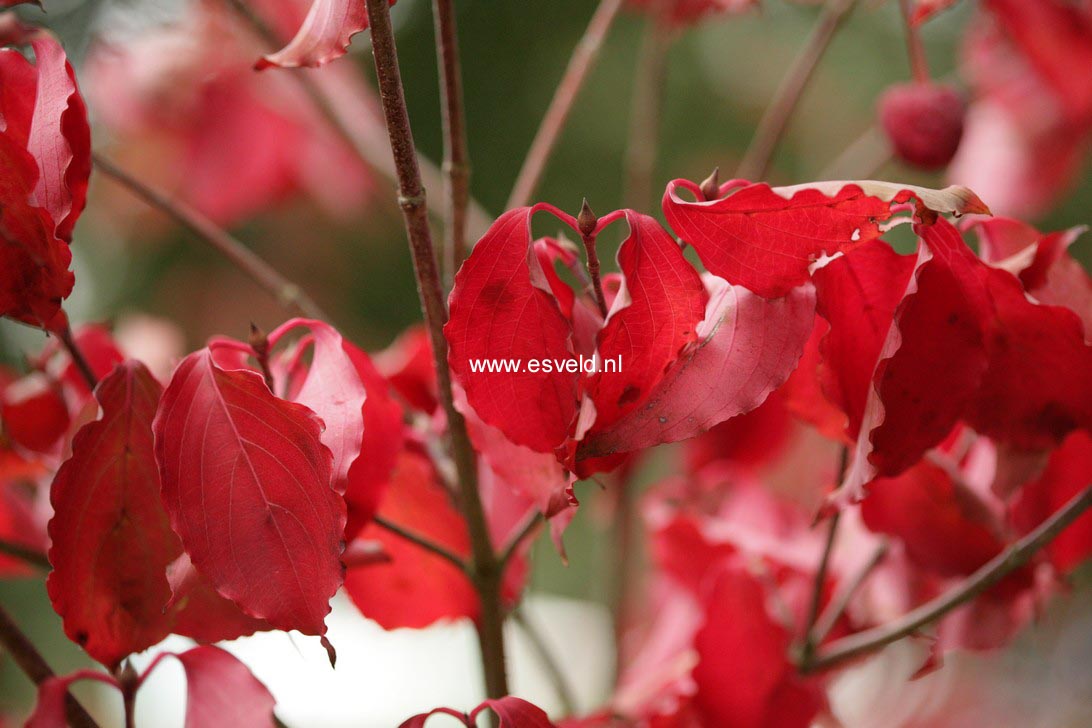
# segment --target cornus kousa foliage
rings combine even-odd
[[[956,17],[950,0],[899,3],[913,80],[896,79],[876,102],[878,126],[849,150],[880,140],[895,163],[942,172],[956,184],[914,185],[870,179],[779,184],[774,154],[812,71],[854,3],[830,2],[763,118],[736,180],[666,181],[658,210],[642,206],[655,181],[657,102],[670,42],[699,21],[758,8],[751,0],[627,2],[647,16],[626,176],[630,205],[597,217],[586,200],[576,216],[534,197],[546,163],[623,2],[602,0],[568,66],[505,211],[489,214],[471,198],[462,83],[454,7],[434,0],[445,159],[434,168],[415,149],[402,82],[418,83],[417,69],[399,69],[389,0],[264,1],[185,7],[176,24],[93,39],[85,66],[91,114],[58,38],[3,15],[0,35],[0,316],[48,339],[0,368],[0,578],[40,578],[64,635],[101,666],[56,676],[15,618],[0,608],[0,643],[37,687],[28,727],[101,726],[69,689],[88,681],[122,705],[126,727],[153,701],[162,660],[176,658],[184,673],[186,727],[283,725],[274,695],[228,643],[241,637],[281,631],[335,660],[360,648],[329,617],[366,619],[395,638],[448,623],[475,632],[483,686],[437,700],[414,659],[386,660],[384,670],[407,669],[404,711],[381,725],[421,726],[751,728],[857,725],[866,682],[883,682],[885,696],[905,692],[884,660],[905,658],[915,678],[951,668],[950,652],[1002,650],[1072,592],[1092,554],[1092,279],[1080,261],[1083,227],[1025,221],[1021,214],[1047,209],[1076,177],[1092,120],[1092,57],[1092,7],[1087,2],[982,0],[969,12],[963,88],[931,81],[919,35]],[[129,314],[111,323],[69,325],[85,307],[74,289],[111,299],[125,271],[172,267],[173,253],[153,266],[72,266],[93,161],[111,179],[211,246],[288,311],[281,325],[236,339],[207,324],[212,307],[246,331],[251,299],[221,311],[185,276],[151,289],[185,293],[180,322]],[[380,351],[368,353],[295,282],[223,228],[271,211],[310,234],[320,211],[345,225],[366,198],[402,211],[424,318]],[[608,589],[615,666],[600,694],[574,702],[568,680],[591,664],[592,635],[559,628],[536,634],[545,559],[597,572],[584,578]],[[525,654],[508,649],[509,622],[525,631],[556,687],[556,705],[522,699]],[[88,259],[114,259],[110,197],[93,197]],[[378,93],[347,55],[352,36],[369,30]],[[883,706],[868,709],[897,725],[967,725]],[[370,680],[342,700],[362,725],[375,715]],[[370,257],[351,266],[353,294],[378,290]],[[115,146],[92,156],[90,116]],[[1051,725],[1039,713],[1001,725]],[[579,171],[569,170],[565,182],[580,199]],[[926,678],[914,686],[945,706]],[[674,152],[657,161],[685,168]]]

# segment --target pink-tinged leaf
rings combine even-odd
[[[814,322],[815,292],[810,285],[802,286],[781,299],[767,300],[712,275],[704,279],[710,296],[705,317],[697,328],[697,341],[684,351],[641,405],[603,432],[592,435],[582,443],[580,457],[585,458],[635,450],[662,443],[678,441],[692,437],[730,418],[756,408],[786,380],[798,363]]]
[[[255,678],[246,665],[229,653],[215,646],[200,646],[175,655],[185,670],[187,682],[186,728],[237,728],[241,726],[273,726],[274,699],[265,685]]]
[[[39,686],[36,708],[25,724],[25,728],[67,728],[69,724],[66,713],[65,698],[69,687],[74,683],[81,680],[92,680],[116,687],[120,687],[112,677],[93,670],[80,670],[68,675],[48,678]]]
[[[686,471],[693,473],[714,462],[728,463],[746,470],[759,468],[777,460],[783,453],[793,431],[792,422],[783,388],[770,395],[762,405],[748,413],[726,420],[702,435],[686,442]]]
[[[458,272],[450,301],[450,319],[444,330],[450,344],[449,361],[453,373],[466,392],[469,403],[484,421],[501,429],[510,440],[540,452],[553,452],[567,437],[577,412],[577,374],[568,372],[535,373],[523,370],[528,359],[570,360],[572,353],[572,328],[560,310],[532,246],[530,218],[536,208],[521,208],[504,213],[486,232]],[[512,360],[521,364],[520,372],[470,371],[488,360]]]
[[[352,36],[368,28],[368,18],[364,0],[313,0],[311,7],[297,33],[285,47],[274,53],[263,56],[254,67],[259,70],[274,66],[285,68],[310,67],[319,67],[345,54],[350,44]],[[392,6],[397,0],[388,0]]]
[[[817,311],[830,325],[830,330],[820,343],[819,381],[825,398],[840,408],[848,418],[846,433],[851,440],[857,437],[877,360],[888,334],[896,307],[900,303],[915,265],[915,257],[898,255],[883,241],[875,239],[832,261],[814,274],[817,297]]]
[[[818,681],[801,676],[789,660],[793,636],[768,611],[769,600],[762,582],[741,567],[729,567],[719,575],[703,601],[706,613],[704,626],[697,633],[694,644],[700,658],[692,674],[697,687],[695,705],[703,725],[732,726],[738,728],[807,728],[826,703]]]
[[[157,459],[162,474],[164,505],[194,565],[222,595],[239,605],[248,615],[267,621],[276,628],[322,636],[330,599],[339,587],[343,576],[339,558],[345,519],[344,501],[330,488],[331,454],[320,442],[321,422],[307,407],[278,399],[270,393],[260,375],[246,370],[225,370],[216,365],[208,348],[190,355],[181,362],[163,396],[154,425]]]
[[[458,719],[470,728],[476,728],[478,716],[485,711],[492,710],[499,719],[499,728],[555,728],[544,711],[528,701],[512,696],[507,696],[499,699],[489,699],[484,701],[467,714],[448,708],[437,708],[429,712],[414,716],[401,723],[399,728],[423,728],[430,717],[434,715],[447,715]]]
[[[1085,432],[1075,432],[1057,449],[1052,453],[1046,467],[1040,476],[1023,487],[1011,510],[1013,522],[1021,532],[1030,531],[1067,503],[1092,481],[1092,436]],[[1085,513],[1068,527],[1045,548],[1050,560],[1060,572],[1069,573],[1092,557],[1092,513]]]
[[[990,10],[1036,72],[1052,87],[1073,121],[1086,122],[1092,113],[1092,86],[1085,73],[1078,70],[1092,67],[1092,8],[1086,3],[1076,3],[1065,0],[985,0],[984,6]]]
[[[359,537],[380,543],[390,557],[390,564],[377,564],[349,570],[345,580],[346,591],[363,615],[375,621],[387,630],[403,627],[422,628],[442,619],[477,618],[479,607],[477,596],[467,576],[451,562],[373,523],[364,528]],[[430,540],[463,559],[470,554],[470,544],[462,518],[425,455],[406,450],[399,459],[389,491],[378,514],[407,530]]]
[[[861,513],[865,523],[872,531],[889,535],[901,541],[909,557],[917,566],[946,577],[969,575],[1004,549],[999,520],[976,493],[953,480],[948,473],[933,464],[922,462],[895,478],[880,478],[869,484],[869,495],[861,504]]]
[[[925,238],[919,249],[918,259],[878,359],[863,414],[858,440],[839,500],[854,501],[864,496],[863,486],[878,475],[897,475],[918,461],[927,449],[939,443],[951,430],[970,404],[987,366],[985,322],[989,318],[990,303],[978,276],[980,264],[951,225],[940,219],[934,225],[917,228]]]
[[[596,409],[596,419],[591,432],[606,430],[610,425],[635,410],[658,385],[683,348],[697,340],[697,326],[704,316],[708,297],[699,274],[684,257],[678,245],[653,218],[626,209],[624,214],[631,232],[618,251],[618,265],[624,276],[622,287],[613,304],[613,308],[598,335],[598,354],[604,360],[620,361],[619,370],[591,375],[588,388]]]
[[[49,493],[55,513],[48,526],[52,544],[49,555],[53,568],[46,582],[55,611],[62,617],[66,635],[109,669],[115,669],[124,658],[160,642],[172,629],[165,607],[171,595],[165,569],[181,552],[181,545],[172,531],[160,497],[160,480],[153,449],[152,423],[160,399],[161,387],[141,363],[130,360],[118,366],[95,390],[103,412],[101,419],[84,426],[74,437],[71,456],[59,469]]]
[[[947,9],[955,4],[958,0],[916,0],[911,17],[911,22],[915,27],[930,19],[935,15]]]
[[[183,554],[167,568],[167,576],[171,589],[171,600],[167,606],[172,619],[171,633],[191,638],[200,643],[210,643],[231,640],[274,628],[268,623],[248,615],[236,604],[218,593],[209,581],[194,568],[187,554]]]

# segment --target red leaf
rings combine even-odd
[[[185,670],[187,679],[186,728],[236,728],[240,726],[273,726],[274,699],[264,684],[254,677],[246,665],[229,653],[215,646],[200,646],[175,655]]]
[[[697,688],[695,704],[703,725],[731,726],[735,728],[807,728],[826,702],[817,681],[800,676],[788,658],[792,635],[768,613],[766,592],[761,582],[741,567],[725,568],[703,601],[706,612],[705,623],[694,640],[700,660],[692,672]]]
[[[38,689],[37,703],[34,711],[25,724],[25,728],[67,728],[69,724],[66,716],[65,697],[70,685],[79,680],[95,680],[118,688],[117,682],[111,677],[95,670],[80,670],[68,675],[51,677],[42,682]]]
[[[499,718],[499,728],[555,728],[545,712],[528,701],[512,696],[507,696],[502,698],[485,700],[468,714],[461,713],[450,708],[437,708],[429,712],[414,716],[401,723],[399,728],[423,728],[430,717],[434,715],[447,715],[459,719],[470,728],[477,726],[477,718],[484,710],[492,710]]]
[[[915,26],[922,24],[938,13],[950,7],[955,4],[957,0],[916,0],[911,18],[911,23]]]
[[[915,265],[913,256],[899,256],[884,241],[876,240],[865,244],[832,261],[814,274],[817,296],[817,311],[830,325],[830,330],[818,347],[822,357],[818,375],[824,396],[843,411],[849,419],[845,432],[852,440],[857,437],[876,363],[889,331],[895,310],[902,298]]]
[[[170,526],[160,498],[160,479],[153,452],[152,425],[162,388],[142,364],[129,360],[114,370],[95,390],[103,412],[101,419],[84,426],[74,438],[71,457],[60,467],[49,494],[55,513],[48,526],[52,544],[49,555],[53,567],[46,584],[55,610],[63,618],[65,633],[111,671],[126,657],[160,642],[170,631],[170,621],[164,610],[171,593],[164,570],[182,549]]]
[[[613,303],[613,309],[598,334],[598,354],[604,360],[620,359],[621,365],[618,372],[599,373],[592,376],[587,386],[596,408],[596,420],[591,431],[601,431],[636,409],[659,384],[684,347],[697,340],[697,326],[704,316],[708,297],[699,274],[683,256],[678,245],[653,218],[626,209],[623,213],[630,228],[630,234],[618,251],[618,263],[624,277],[621,291]]]
[[[477,618],[479,607],[476,593],[466,575],[449,561],[375,524],[370,524],[360,533],[360,538],[379,542],[390,557],[390,564],[376,564],[349,570],[345,580],[346,591],[363,615],[374,620],[387,630],[401,627],[422,628],[442,619]],[[470,544],[464,522],[427,459],[420,454],[405,450],[399,459],[389,491],[380,509],[380,516],[465,558],[470,554]]]
[[[705,280],[710,295],[704,320],[697,326],[698,341],[684,351],[640,407],[613,424],[606,431],[590,435],[582,444],[580,456],[584,458],[635,450],[658,444],[686,439],[732,417],[752,410],[787,379],[799,360],[814,320],[814,291],[811,286],[803,286],[782,299],[766,300],[741,287],[729,285],[721,279],[709,276]]]
[[[427,331],[423,325],[418,324],[410,327],[385,350],[375,357],[376,367],[400,396],[413,407],[427,414],[431,414],[438,408],[436,377],[431,347]]]
[[[663,200],[664,213],[669,224],[682,239],[693,246],[710,272],[765,298],[779,298],[809,279],[808,267],[823,255],[831,255],[880,236],[876,221],[890,216],[889,203],[867,195],[857,185],[847,185],[831,197],[815,189],[802,189],[786,198],[766,184],[752,184],[743,180],[733,180],[720,187],[720,199],[705,201],[699,186],[686,180],[673,180],[667,187]],[[680,187],[693,193],[698,201],[685,201],[677,192]]]
[[[259,70],[274,66],[285,68],[308,67],[319,67],[345,54],[354,35],[368,28],[367,11],[363,0],[313,0],[311,7],[298,32],[285,47],[274,53],[263,56],[254,66]],[[389,0],[391,6],[397,0]]]
[[[331,454],[320,442],[321,422],[308,408],[273,397],[258,374],[243,370],[225,370],[216,365],[208,348],[183,359],[165,392],[154,425],[157,459],[162,473],[164,502],[174,528],[196,568],[209,579],[219,593],[239,605],[248,615],[266,620],[277,629],[297,629],[306,634],[323,635],[330,598],[343,582],[339,558],[345,519],[343,500],[330,488]]]
[[[189,637],[200,643],[210,643],[235,639],[261,631],[268,631],[274,629],[268,623],[248,615],[236,604],[218,593],[210,582],[194,568],[188,555],[184,553],[166,569],[171,591],[171,599],[167,606],[172,619],[171,633]]]
[[[510,440],[540,452],[553,452],[567,437],[576,414],[578,374],[566,372],[471,372],[471,362],[491,360],[568,359],[573,355],[571,326],[561,311],[531,245],[530,218],[537,208],[521,208],[504,213],[486,232],[458,272],[450,301],[450,319],[444,330],[450,344],[449,361],[453,373],[464,388],[469,402],[484,421],[501,429]]]
[[[6,386],[0,385],[0,418],[2,422],[4,435],[23,448],[41,453],[50,452],[61,437],[67,433],[70,422],[69,411],[59,387],[42,373],[32,373]]]

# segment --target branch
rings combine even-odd
[[[92,158],[98,170],[125,187],[152,207],[162,211],[196,236],[216,249],[292,314],[326,321],[330,320],[318,305],[297,285],[278,272],[241,242],[198,211],[185,203],[139,180],[98,153],[93,153]]]
[[[499,559],[500,567],[502,572],[510,562],[521,544],[535,532],[540,523],[544,520],[541,513],[535,512],[528,520],[517,534],[513,538]]]
[[[644,36],[635,75],[624,171],[624,198],[629,206],[643,210],[650,203],[660,130],[663,95],[666,78],[667,56],[671,41],[664,16],[666,12],[666,0],[660,0],[649,9],[645,24]]]
[[[386,145],[377,141],[382,137],[374,133],[375,127],[360,125],[370,119],[347,118],[336,105],[328,90],[315,80],[315,76],[311,69],[283,69],[279,71],[293,80],[338,137],[350,147],[361,161],[390,181],[397,182],[396,172],[390,161]],[[284,44],[284,40],[242,0],[225,0],[230,7],[270,51],[279,50]],[[468,221],[471,232],[482,233],[491,225],[492,217],[475,199],[470,198],[468,205]],[[427,159],[421,158],[419,162],[424,183],[428,188],[441,188],[443,176],[439,169]]]
[[[29,565],[41,570],[48,571],[52,568],[47,556],[38,550],[4,539],[0,539],[0,554],[2,554],[22,561]]]
[[[447,312],[428,221],[425,195],[406,106],[387,0],[365,0],[370,20],[374,61],[386,123],[399,184],[399,199],[412,255],[419,294],[433,353],[439,397],[447,419],[451,450],[459,481],[459,498],[470,536],[473,556],[472,575],[481,603],[481,619],[477,626],[488,697],[497,699],[508,694],[503,635],[503,612],[500,599],[501,571],[491,543],[477,482],[477,464],[464,419],[454,405],[450,371],[447,362],[448,345],[443,333]]]
[[[78,346],[75,340],[72,332],[70,326],[66,324],[64,328],[58,335],[62,344],[67,351],[74,364],[87,385],[90,391],[94,392],[98,384],[98,379],[89,363]]]
[[[0,606],[0,642],[19,667],[36,686],[40,686],[49,679],[55,677],[55,674],[29,639],[12,619],[5,609]],[[76,728],[98,728],[96,721],[88,714],[86,710],[69,692],[65,697],[65,704],[68,724]]]
[[[469,200],[469,181],[470,169],[456,24],[453,0],[433,0],[433,9],[438,62],[439,66],[444,151],[443,170],[445,174],[444,196],[444,269],[450,285],[466,254],[466,217]]]
[[[1009,574],[1027,563],[1033,555],[1056,537],[1092,505],[1092,486],[1091,484],[1035,529],[979,569],[950,591],[911,611],[892,623],[851,635],[833,642],[809,660],[801,660],[799,668],[802,672],[813,672],[837,666],[856,657],[870,653],[913,633],[969,601],[996,584]]]
[[[561,705],[564,716],[572,716],[576,711],[576,705],[573,693],[559,664],[546,642],[543,636],[522,609],[517,609],[512,614],[513,619],[517,625],[524,633],[538,657],[553,687]]]
[[[469,565],[460,557],[451,551],[427,538],[390,521],[376,514],[372,520],[380,527],[412,543],[443,558],[453,564],[463,572],[469,574],[470,570]]]
[[[930,77],[924,50],[917,26],[912,21],[913,9],[910,0],[899,0],[900,12],[904,22],[906,33],[907,50],[912,76],[917,83],[927,83]]]
[[[580,40],[575,47],[569,62],[537,131],[516,180],[506,205],[506,209],[525,206],[529,203],[540,181],[546,166],[589,73],[595,63],[604,41],[622,6],[622,0],[601,0]]]
[[[830,519],[827,537],[816,573],[805,624],[804,637],[801,653],[803,663],[811,660],[814,655],[816,644],[816,632],[815,628],[822,602],[822,597],[834,545],[836,541],[837,531],[840,520],[840,512],[836,512]],[[843,453],[848,451],[843,447]],[[839,471],[839,476],[844,469]]]
[[[756,181],[765,177],[774,152],[783,136],[793,112],[831,41],[855,4],[857,0],[827,0],[806,42],[775,93],[774,99],[764,113],[737,172],[738,177]]]
[[[869,559],[853,579],[844,586],[833,598],[831,602],[813,627],[811,639],[813,645],[820,645],[846,610],[850,602],[861,587],[886,556],[889,550],[887,542],[882,542],[877,547]]]

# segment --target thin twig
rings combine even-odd
[[[601,0],[574,51],[529,149],[506,205],[507,210],[529,204],[580,92],[598,56],[604,41],[622,6],[622,0]]]
[[[664,18],[667,8],[666,0],[661,0],[650,7],[645,23],[644,37],[635,73],[624,172],[624,197],[626,204],[637,209],[645,209],[651,200],[658,146],[667,66],[667,58],[672,38],[669,25]]]
[[[807,40],[775,93],[774,99],[766,109],[759,123],[754,136],[738,169],[737,176],[751,180],[758,180],[765,177],[774,153],[787,128],[788,122],[823,56],[837,32],[855,4],[857,0],[827,0]]]
[[[60,333],[58,337],[64,347],[67,351],[74,364],[90,390],[93,392],[98,384],[98,379],[92,368],[76,342],[70,327],[67,324]]]
[[[884,559],[890,549],[886,542],[882,542],[877,547],[869,559],[852,580],[844,585],[832,599],[826,610],[824,610],[811,632],[811,644],[820,645],[846,610],[850,602],[868,578]]]
[[[836,539],[838,526],[840,521],[840,512],[836,512],[829,520],[828,531],[820,561],[816,572],[805,623],[803,644],[801,650],[803,660],[809,660],[814,653],[816,646],[814,638],[815,634],[815,625],[819,615],[830,561]]]
[[[925,83],[929,81],[929,73],[923,45],[919,34],[918,27],[912,22],[913,8],[910,0],[899,0],[900,12],[905,26],[907,51],[913,79],[919,83]]]
[[[447,354],[448,346],[442,330],[447,317],[443,291],[427,216],[427,205],[406,105],[387,0],[365,0],[371,27],[373,56],[390,143],[399,182],[399,198],[414,264],[415,274],[436,370],[438,395],[446,416],[452,456],[459,482],[459,499],[470,537],[473,557],[472,576],[481,604],[481,613],[477,628],[488,697],[498,698],[508,694],[503,631],[504,615],[500,597],[502,573],[492,545],[478,487],[476,459],[462,414],[455,408]]]
[[[568,717],[576,713],[576,705],[574,695],[563,670],[537,627],[525,613],[523,609],[517,609],[512,614],[513,620],[522,631],[529,641],[549,679],[561,704],[563,717]]]
[[[40,551],[5,539],[0,539],[0,554],[14,558],[24,562],[29,565],[42,570],[49,571],[52,567],[46,555]]]
[[[292,314],[330,321],[322,309],[297,285],[278,272],[241,242],[191,206],[143,182],[99,154],[93,153],[92,157],[97,169],[128,189],[151,206],[163,212],[228,258],[233,264],[273,297]]]
[[[282,73],[295,81],[300,89],[338,137],[348,145],[362,162],[389,180],[397,183],[397,177],[381,134],[372,133],[379,130],[369,126],[371,118],[347,118],[334,102],[329,90],[317,81],[310,69],[281,69]],[[242,0],[225,0],[230,7],[271,52],[282,47],[284,42],[271,27]],[[468,198],[468,228],[475,234],[482,234],[492,222],[492,215],[473,198]],[[419,162],[421,176],[426,187],[440,189],[443,184],[443,173],[429,160],[422,157]]]
[[[506,567],[515,555],[521,544],[536,531],[538,527],[543,520],[542,514],[536,512],[529,517],[527,521],[517,534],[512,539],[507,547],[499,559],[502,570]]]
[[[40,686],[49,679],[55,677],[55,674],[33,644],[13,620],[6,610],[0,607],[0,643],[20,668],[35,685]],[[65,704],[68,723],[75,728],[98,728],[98,725],[86,710],[69,692],[65,698]]]
[[[469,573],[470,569],[466,561],[451,551],[427,538],[377,515],[373,519],[378,526],[445,559],[465,573]]]
[[[444,146],[444,268],[448,289],[453,281],[455,272],[464,260],[466,253],[466,218],[469,195],[470,166],[463,101],[462,83],[454,5],[453,0],[432,0],[439,72],[442,83],[440,87]]]
[[[1092,486],[1091,484],[1035,529],[980,568],[950,591],[913,610],[891,623],[842,638],[831,643],[826,649],[818,651],[812,659],[801,660],[800,667],[801,672],[813,672],[837,666],[856,657],[871,653],[889,644],[914,633],[982,593],[1025,564],[1042,548],[1056,537],[1092,505]]]

